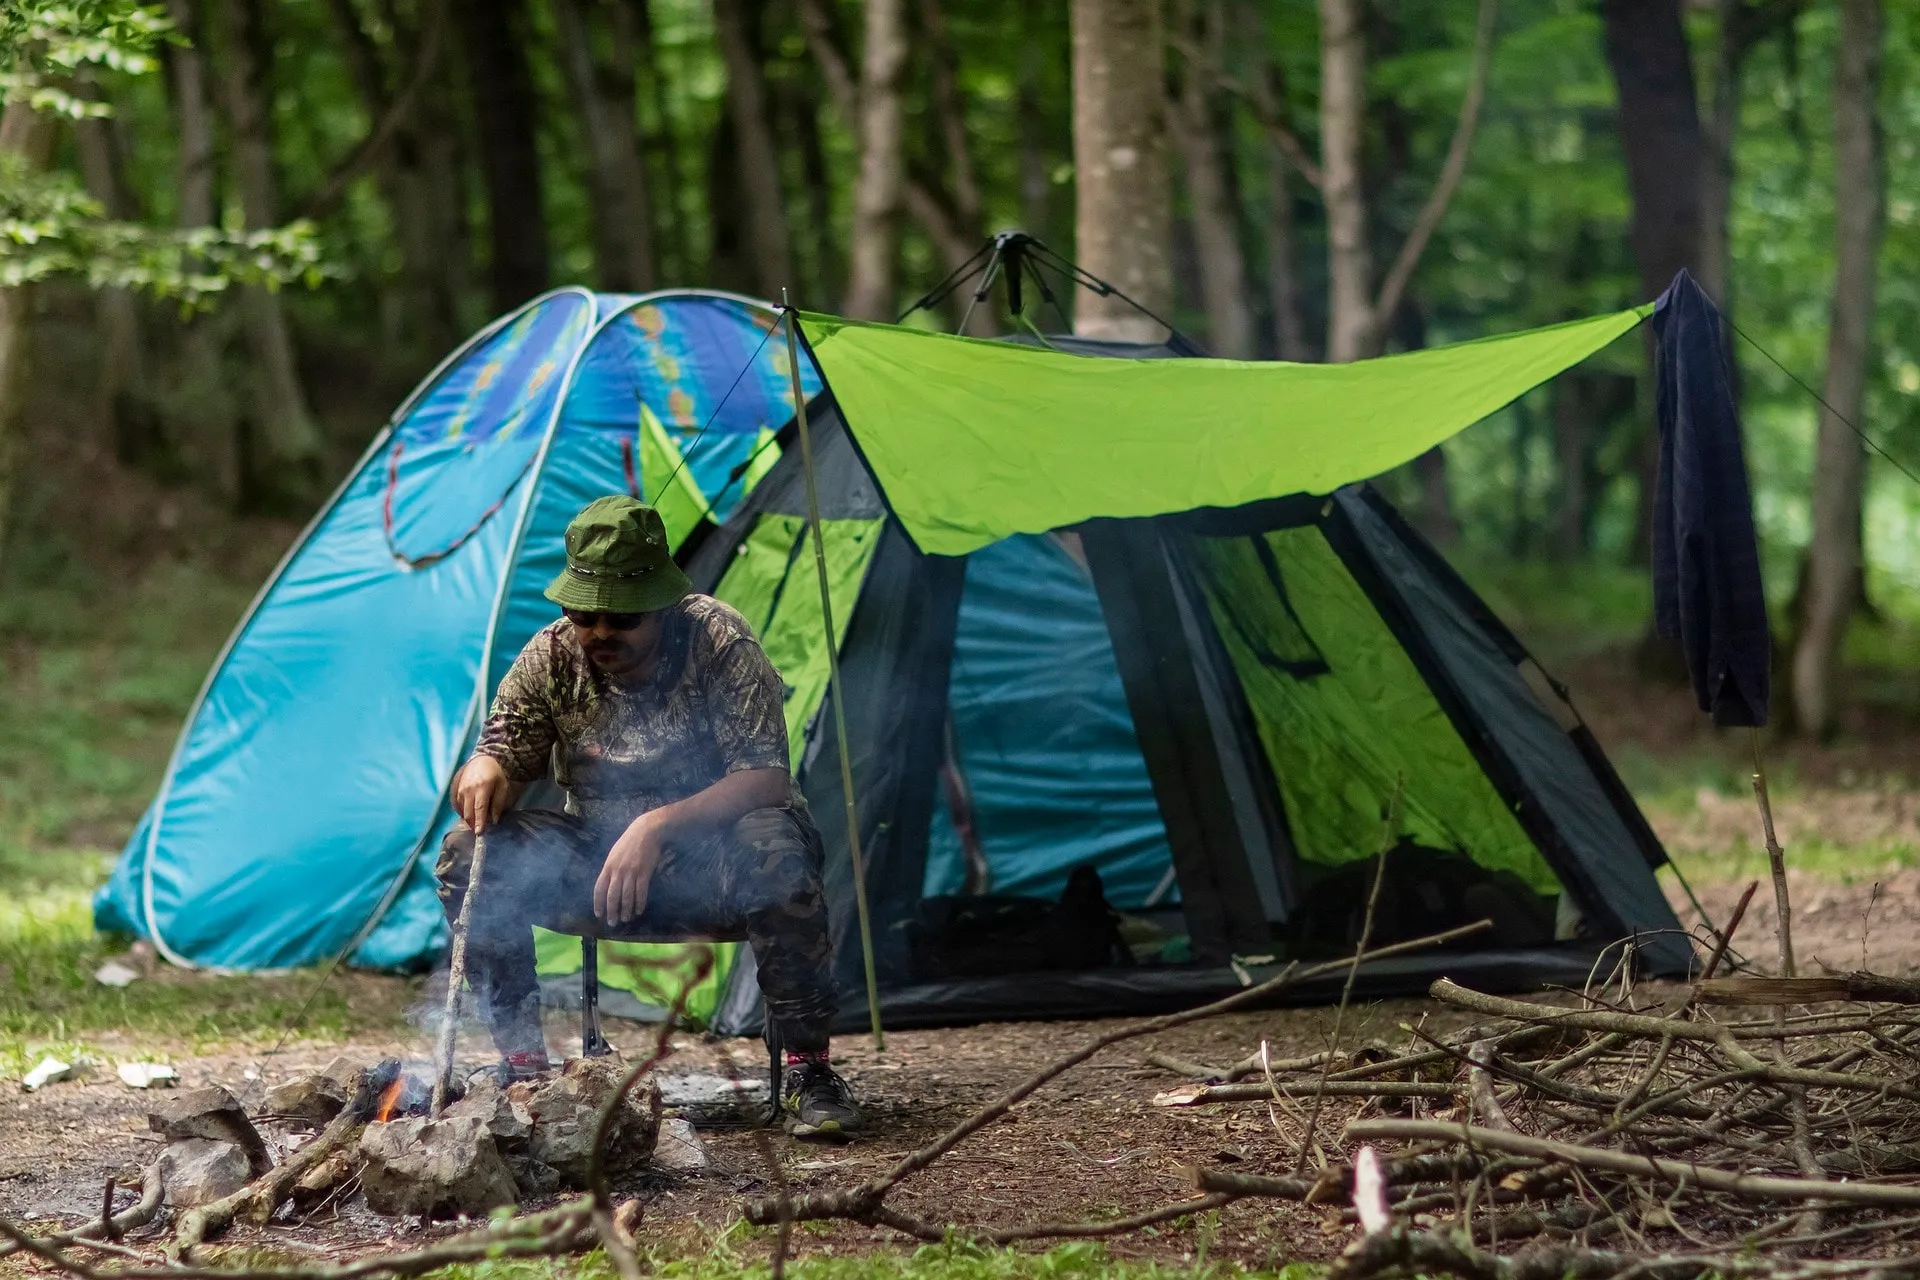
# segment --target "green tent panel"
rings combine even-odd
[[[1513,872],[1541,895],[1559,895],[1561,884],[1488,778],[1423,677],[1319,529],[1310,526],[1241,537],[1197,539],[1206,599],[1252,712],[1288,818],[1296,854],[1304,863],[1336,865],[1371,857],[1380,845],[1380,813],[1396,784],[1403,785],[1400,835],[1432,848],[1462,851],[1480,866]]]
[[[1214,360],[1090,360],[1072,353],[803,313],[800,324],[827,382],[890,506],[923,552],[961,556],[1012,533],[1041,533],[1095,517],[1145,517],[1208,507],[1226,508],[1293,493],[1324,494],[1403,464],[1630,331],[1651,310],[1648,306],[1518,333],[1343,365]]]

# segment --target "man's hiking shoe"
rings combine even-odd
[[[837,1138],[849,1136],[862,1127],[863,1117],[846,1082],[825,1062],[801,1062],[789,1066],[785,1076],[782,1097],[786,1132],[795,1137]]]

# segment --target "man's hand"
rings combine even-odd
[[[612,845],[595,886],[594,914],[611,925],[622,925],[642,914],[646,906],[651,878],[660,860],[664,845],[663,823],[657,810],[640,815]]]
[[[499,762],[489,755],[475,755],[462,769],[456,779],[453,791],[454,807],[465,823],[477,834],[483,834],[499,817],[511,803],[513,787]]]

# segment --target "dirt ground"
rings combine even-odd
[[[1171,1110],[1150,1101],[1176,1078],[1144,1060],[1151,1048],[1212,1064],[1230,1064],[1266,1040],[1277,1057],[1324,1048],[1335,1011],[1302,1007],[1230,1015],[1109,1050],[1049,1086],[897,1191],[890,1204],[931,1221],[995,1225],[1116,1217],[1190,1195],[1186,1169],[1207,1164],[1284,1173],[1294,1155],[1259,1104]],[[861,1181],[1112,1022],[988,1025],[890,1034],[883,1053],[856,1036],[836,1041],[836,1057],[874,1120],[871,1134],[844,1146],[808,1145],[771,1132],[765,1139],[796,1190],[840,1189]],[[0,1100],[0,1213],[53,1225],[97,1214],[103,1180],[110,1174],[132,1184],[156,1152],[145,1122],[147,1096],[104,1074]],[[738,1216],[742,1196],[772,1191],[756,1129],[741,1122],[764,1095],[762,1051],[757,1041],[714,1042],[683,1033],[661,1075],[670,1101],[686,1098],[715,1159],[712,1172],[695,1175],[640,1174],[621,1189],[644,1200],[646,1235],[690,1250]],[[1902,871],[1874,883],[1843,884],[1795,874],[1796,934],[1803,969],[1860,967],[1905,974],[1920,969],[1920,871]],[[1114,1252],[1180,1262],[1202,1255],[1257,1266],[1330,1255],[1349,1237],[1335,1215],[1249,1200],[1209,1216],[1115,1239]],[[292,1045],[276,1057],[257,1051],[175,1059],[187,1086],[219,1082],[256,1107],[267,1086],[317,1068],[342,1052],[367,1060],[423,1054],[424,1038]],[[288,1255],[407,1246],[454,1228],[382,1219],[351,1203],[235,1241],[268,1245]],[[1423,1021],[1433,1031],[1460,1024],[1460,1016],[1426,1001],[1369,1004],[1350,1011],[1342,1040],[1404,1040],[1399,1024]],[[797,1249],[841,1252],[901,1241],[890,1233],[840,1223],[809,1226],[797,1236]],[[1747,950],[1771,954],[1771,888],[1764,884],[1740,932]],[[1723,920],[1744,882],[1697,886],[1707,910]],[[609,1035],[630,1056],[651,1044],[650,1028],[614,1021]],[[756,1101],[743,1107],[700,1101],[729,1078],[744,1081]],[[572,1017],[555,1013],[548,1030],[556,1051],[578,1042]],[[1335,1135],[1361,1104],[1330,1102],[1322,1132]],[[356,996],[392,1000],[388,979],[355,976]]]
[[[1213,1063],[1231,1063],[1267,1039],[1276,1057],[1311,1052],[1325,1045],[1334,1010],[1314,1007],[1232,1015],[1111,1050],[1043,1089],[1003,1120],[904,1185],[889,1203],[935,1222],[1004,1224],[1117,1217],[1191,1195],[1185,1168],[1222,1163],[1251,1170],[1281,1170],[1292,1161],[1262,1106],[1168,1109],[1150,1103],[1177,1078],[1143,1060],[1150,1047]],[[759,1148],[763,1131],[795,1190],[832,1189],[862,1180],[1031,1074],[1036,1067],[1113,1024],[1082,1022],[983,1026],[890,1034],[883,1053],[861,1037],[836,1042],[836,1058],[873,1119],[872,1133],[849,1145],[809,1145],[734,1122],[702,1127],[716,1167],[700,1175],[643,1174],[621,1189],[646,1201],[644,1234],[691,1248],[738,1216],[741,1197],[773,1190]],[[95,1215],[108,1174],[133,1182],[157,1150],[145,1120],[148,1097],[108,1076],[54,1085],[0,1104],[0,1213],[52,1225]],[[1248,1203],[1230,1207],[1215,1220],[1192,1221],[1117,1239],[1114,1252],[1181,1262],[1199,1254],[1257,1265],[1326,1254],[1345,1241],[1345,1229],[1297,1208]],[[367,1058],[423,1052],[416,1041],[293,1046],[275,1058],[241,1054],[179,1060],[184,1086],[221,1082],[255,1106],[268,1085],[319,1067],[342,1051]],[[380,1218],[350,1204],[321,1216],[230,1238],[295,1255],[414,1245],[427,1238],[417,1224]],[[758,1041],[711,1042],[683,1034],[662,1074],[669,1094],[731,1075],[754,1084],[763,1079],[764,1057]],[[1417,1000],[1352,1009],[1343,1038],[1399,1038],[1398,1022],[1423,1020],[1436,1029],[1460,1020]],[[866,1249],[899,1237],[846,1224],[807,1227],[796,1237],[799,1251]],[[609,1036],[630,1056],[650,1044],[648,1028],[614,1021]],[[558,1014],[548,1028],[556,1049],[576,1041],[577,1025]],[[1330,1104],[1321,1131],[1336,1135],[1354,1107]]]

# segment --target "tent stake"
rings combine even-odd
[[[792,394],[806,486],[810,529],[814,548],[829,666],[830,690],[844,799],[846,829],[851,862],[872,1037],[876,1051],[884,1050],[884,1034],[881,1021],[855,791],[840,675],[837,634],[834,621],[807,413],[799,366],[795,313],[782,292]]]

